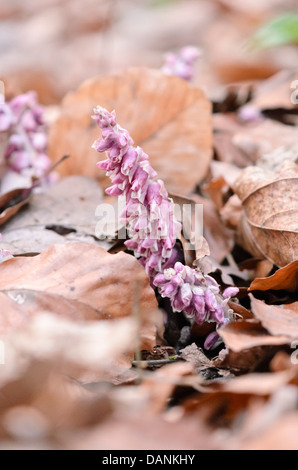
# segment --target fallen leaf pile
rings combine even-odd
[[[298,116],[297,47],[287,43],[274,48],[256,50],[251,47],[253,35],[274,18],[298,8],[293,0],[247,1],[228,0],[119,2],[88,0],[83,9],[80,1],[47,0],[44,4],[3,0],[0,7],[1,74],[7,99],[32,89],[36,91],[43,106],[49,130],[47,151],[60,178],[49,186],[25,188],[13,181],[13,190],[0,195],[0,248],[13,256],[0,263],[0,449],[69,450],[298,450],[298,267],[297,136]],[[234,313],[233,320],[218,329],[222,342],[206,352],[203,341],[216,328],[214,323],[195,324],[182,312],[174,312],[166,298],[153,289],[143,267],[118,237],[121,225],[113,225],[112,213],[118,214],[117,200],[104,192],[110,182],[95,164],[101,158],[91,145],[101,134],[90,114],[97,105],[116,111],[118,123],[130,133],[136,145],[143,148],[174,203],[184,230],[175,247],[179,261],[214,278],[223,290],[236,285],[240,292],[228,302]],[[201,50],[193,83],[161,72],[164,52],[176,51],[190,43]],[[0,130],[0,178],[9,137]],[[103,220],[110,229],[105,235]]]

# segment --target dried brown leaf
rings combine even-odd
[[[297,292],[298,288],[298,261],[296,260],[280,269],[276,271],[273,275],[266,278],[256,278],[251,284],[249,288],[250,291],[258,290],[262,291],[271,290],[286,290],[290,292]]]
[[[74,242],[64,245],[56,245],[48,249],[40,255],[32,258],[14,258],[2,264],[0,272],[0,292],[2,296],[14,302],[16,308],[12,308],[12,303],[8,301],[10,308],[1,311],[2,335],[12,326],[19,326],[27,321],[29,317],[39,312],[50,312],[77,320],[95,320],[124,317],[132,315],[132,310],[138,308],[141,325],[143,329],[141,333],[141,349],[151,349],[154,344],[154,313],[157,305],[154,293],[150,286],[144,270],[132,256],[122,252],[115,255],[110,255],[101,247],[85,243]],[[136,284],[138,288],[139,303],[135,306]]]
[[[39,361],[45,364],[53,364],[57,370],[63,370],[68,374],[80,371],[95,371],[103,375],[121,354],[131,349],[131,345],[136,343],[137,327],[133,318],[113,320],[109,322],[75,321],[57,316],[49,313],[41,313],[36,315],[21,328],[10,332],[4,339],[6,354],[9,359],[6,370],[0,376],[0,382],[1,386],[13,379],[17,372],[25,371],[34,362]]]
[[[283,345],[289,343],[289,337],[280,335],[276,336],[270,335],[266,329],[261,326],[259,322],[248,320],[243,320],[234,322],[220,328],[219,332],[224,341],[225,345],[234,352],[238,352],[260,346],[268,346]]]
[[[291,342],[291,339],[298,339],[298,313],[297,302],[291,309],[290,305],[277,306],[273,305],[267,305],[262,301],[255,298],[250,294],[252,310],[255,316],[267,330],[270,334],[275,336],[284,335],[288,337],[288,342]]]
[[[245,214],[244,223],[247,228],[251,231],[251,243],[262,253],[264,257],[271,261],[280,267],[290,263],[298,258],[297,229],[297,223],[298,203],[297,196],[298,174],[297,166],[291,162],[285,162],[280,173],[276,175],[269,173],[257,167],[248,167],[236,181],[235,190],[242,201]],[[256,255],[255,250],[251,249],[252,253]]]

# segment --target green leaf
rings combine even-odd
[[[177,0],[151,0],[151,2],[153,6],[158,6],[156,7],[166,5],[170,3],[173,3]]]
[[[287,13],[274,19],[259,30],[256,33],[249,42],[253,48],[264,49],[282,45],[287,44],[298,44],[298,15]]]

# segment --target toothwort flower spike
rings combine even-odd
[[[37,95],[33,92],[29,92],[17,96],[9,102],[0,104],[0,131],[6,131],[9,135],[8,145],[5,152],[4,157],[8,170],[33,178],[40,178],[48,171],[51,166],[51,161],[46,153],[47,145],[47,139],[43,117],[43,109],[37,104]]]
[[[169,298],[174,311],[183,312],[188,316],[192,317],[196,323],[200,325],[206,322],[214,322],[219,326],[229,322],[233,317],[233,310],[229,308],[228,303],[231,296],[235,296],[238,292],[238,288],[234,287],[230,287],[225,290],[221,296],[219,286],[211,276],[204,276],[199,272],[177,261],[173,268],[165,269],[163,273],[156,276],[153,281],[153,285],[158,287],[161,296]],[[216,343],[218,336],[212,334],[212,338],[207,338],[205,347],[208,349]]]
[[[97,151],[102,152],[106,151],[107,159],[98,163],[99,168],[105,170],[107,175],[111,178],[113,185],[106,190],[107,194],[115,196],[125,196],[125,209],[121,215],[130,239],[125,242],[126,246],[132,251],[146,270],[153,286],[157,287],[162,297],[169,297],[173,311],[182,312],[191,317],[199,324],[206,322],[214,322],[218,325],[224,324],[231,319],[233,312],[228,306],[229,298],[237,294],[238,289],[234,287],[227,288],[221,296],[218,283],[212,278],[177,261],[175,249],[175,244],[181,229],[180,223],[176,222],[174,216],[174,206],[161,180],[155,181],[156,173],[149,164],[148,157],[140,147],[134,147],[132,139],[127,131],[117,124],[115,111],[111,113],[99,106],[94,109],[93,118],[102,130],[102,137],[92,145]],[[217,340],[217,336],[213,334],[206,341],[206,348],[212,347]]]
[[[157,175],[150,165],[148,155],[139,147],[133,147],[134,143],[127,130],[123,129],[117,122],[115,112],[110,113],[99,106],[94,109],[93,118],[102,130],[102,137],[92,145],[99,152],[107,151],[107,160],[98,163],[98,167],[104,170],[111,179],[113,185],[106,190],[109,195],[125,197],[125,208],[121,216],[121,220],[126,226],[130,240],[125,242],[126,246],[131,249],[144,267],[152,280],[157,273],[162,271],[171,256],[177,238],[181,230],[181,225],[174,219],[174,204],[170,199],[162,181],[153,180]]]
[[[193,78],[195,70],[195,63],[200,56],[202,52],[197,48],[193,46],[186,46],[180,50],[177,54],[172,53],[168,53],[165,57],[165,63],[162,69],[165,74],[170,75],[175,75],[186,81],[191,81]]]

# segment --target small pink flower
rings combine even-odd
[[[199,49],[193,46],[186,46],[180,50],[177,54],[172,53],[168,53],[165,57],[165,63],[162,69],[165,74],[170,75],[174,75],[179,77],[184,80],[189,81],[193,79],[194,73],[194,67],[196,60],[200,57],[201,53]]]

